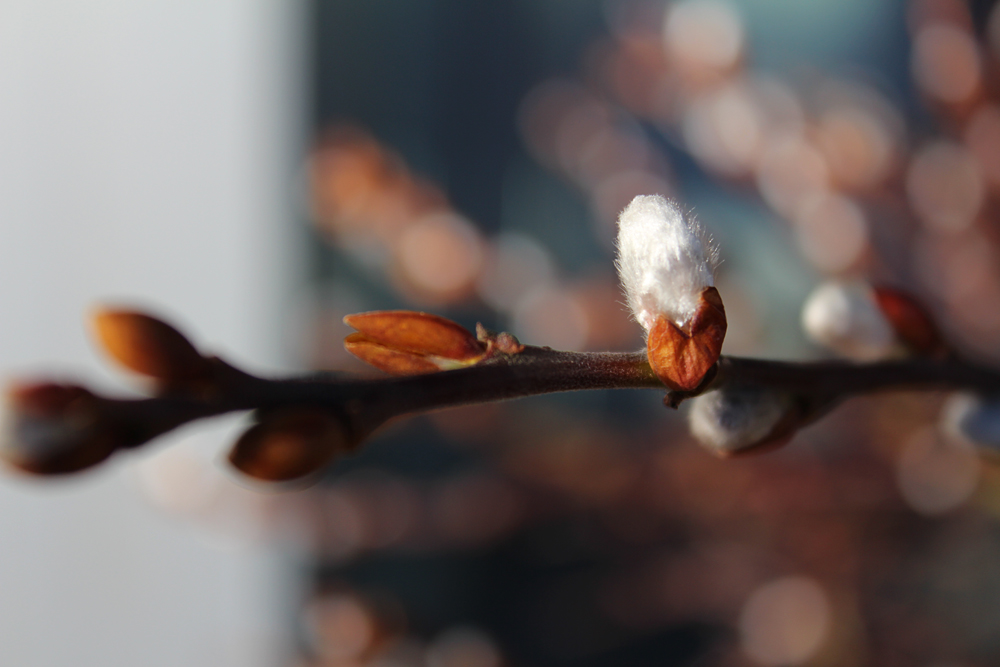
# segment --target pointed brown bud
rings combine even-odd
[[[947,353],[947,346],[933,318],[923,305],[913,295],[898,289],[886,287],[874,287],[873,291],[877,305],[892,326],[899,340],[913,353],[924,356],[940,356]]]
[[[412,375],[436,372],[442,370],[439,366],[422,356],[389,348],[378,344],[370,340],[360,333],[354,333],[345,338],[344,345],[346,350],[368,364],[385,372],[396,375]]]
[[[681,329],[665,315],[657,316],[649,332],[647,343],[647,352],[649,363],[660,380],[674,391],[692,391],[697,388],[719,358],[727,327],[727,322],[723,303],[715,287],[707,287],[701,293],[698,307],[693,317]]]
[[[261,422],[253,426],[244,433],[231,450],[229,460],[233,466],[249,477],[268,482],[285,482],[301,479],[318,472],[337,458],[352,449],[342,422],[329,412],[314,408],[291,408],[266,415]]]
[[[403,375],[433,372],[471,365],[484,358],[486,347],[473,334],[453,321],[432,314],[410,311],[375,311],[345,316],[343,321],[359,331],[345,338],[345,349],[364,361],[386,372]]]
[[[436,315],[414,311],[373,311],[345,316],[344,322],[375,343],[398,350],[424,355],[438,356],[456,361],[471,362],[480,359],[485,348],[472,333],[454,321]]]
[[[186,337],[169,324],[143,313],[123,310],[98,310],[93,317],[94,330],[100,343],[108,354],[125,367],[137,373],[149,376],[168,383],[196,380],[206,376],[210,368],[209,362],[199,353]]]
[[[106,419],[101,409],[101,400],[82,387],[49,383],[15,385],[8,390],[0,430],[0,458],[10,465],[23,471],[43,475],[71,473],[90,467],[104,460],[121,445],[116,429]]]

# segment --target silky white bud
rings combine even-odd
[[[1000,396],[986,396],[970,393],[956,393],[951,396],[942,409],[942,427],[947,434],[958,437],[974,444],[1000,450]]]
[[[617,242],[618,256],[616,264],[629,306],[636,319],[648,333],[658,315],[665,315],[680,328],[696,313],[702,291],[714,284],[714,270],[718,263],[718,250],[712,240],[692,217],[685,216],[675,203],[659,195],[642,195],[634,198],[618,218],[619,231]]]
[[[727,385],[721,389],[705,393],[693,399],[689,415],[689,422],[692,434],[707,448],[718,454],[729,455],[766,442],[778,425],[795,408],[793,396],[785,392],[774,391],[754,386]]]
[[[802,324],[807,334],[813,341],[826,347],[847,358],[857,361],[873,361],[891,356],[897,348],[897,340],[892,325],[878,306],[872,289],[861,282],[827,282],[816,288],[806,301],[802,313]]]

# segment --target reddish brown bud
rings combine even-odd
[[[386,372],[403,375],[426,373],[472,365],[484,357],[487,348],[473,334],[453,321],[435,315],[411,311],[375,311],[345,316],[343,321],[359,331],[345,338],[345,349],[364,361]]]
[[[82,387],[49,383],[16,385],[8,390],[0,434],[0,458],[17,469],[35,474],[61,474],[75,472],[97,464],[112,454],[121,445],[116,430],[107,421],[101,409],[101,400]]]
[[[283,482],[301,479],[321,470],[339,456],[352,449],[341,421],[327,411],[314,408],[291,408],[266,415],[263,420],[246,431],[233,447],[229,455],[230,463],[245,475],[267,482]]]
[[[647,342],[647,352],[649,363],[660,380],[673,391],[692,391],[697,388],[719,358],[727,327],[727,322],[723,303],[715,287],[708,287],[701,292],[699,308],[683,329],[664,315],[658,316],[650,330]]]
[[[899,340],[913,353],[925,356],[938,356],[947,352],[947,347],[932,317],[923,305],[913,296],[901,290],[887,287],[875,287],[873,290],[876,301],[880,309],[892,326]]]
[[[125,367],[137,373],[149,376],[168,383],[190,381],[204,377],[209,371],[209,363],[195,348],[186,337],[169,324],[143,313],[131,311],[99,310],[93,317],[93,324],[98,340],[109,355]]]
[[[374,311],[345,316],[344,322],[375,343],[397,350],[423,355],[430,355],[458,361],[472,362],[479,359],[484,353],[484,347],[471,332],[455,322],[436,315],[412,311]]]
[[[369,364],[387,373],[398,375],[409,375],[429,373],[441,370],[439,366],[421,355],[395,350],[378,344],[366,338],[363,334],[355,333],[345,338],[344,346],[347,351]]]

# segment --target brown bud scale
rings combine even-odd
[[[344,322],[355,329],[370,341],[391,349],[425,356],[430,355],[454,360],[471,362],[481,358],[485,351],[485,346],[469,331],[457,323],[439,316],[416,311],[374,311],[345,316]]]
[[[727,327],[727,322],[723,303],[715,287],[707,287],[701,292],[699,308],[683,329],[664,315],[657,317],[649,333],[647,344],[647,353],[650,364],[659,379],[673,391],[693,391],[699,386],[702,380],[719,358]]]
[[[887,287],[875,287],[873,290],[877,305],[892,326],[899,339],[915,354],[926,356],[939,356],[947,353],[947,347],[933,318],[922,304],[913,296],[901,290]]]
[[[346,350],[368,364],[385,372],[396,375],[414,375],[441,371],[440,367],[431,360],[423,356],[386,347],[371,340],[359,333],[354,333],[345,338],[344,345]]]

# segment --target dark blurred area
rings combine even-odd
[[[802,359],[823,356],[800,332],[799,311],[812,288],[827,279],[861,279],[906,288],[926,301],[955,345],[995,362],[1000,356],[1000,236],[996,222],[1000,174],[1000,15],[989,2],[934,0],[880,2],[525,0],[504,3],[313,1],[314,144],[308,166],[311,206],[308,365],[369,373],[342,349],[346,313],[394,307],[426,311],[515,333],[523,342],[566,349],[629,350],[642,346],[641,330],[624,309],[612,262],[616,214],[637,194],[674,196],[719,238],[724,259],[717,282],[730,317],[726,354]],[[286,501],[308,526],[312,585],[300,618],[301,665],[427,667],[715,665],[991,665],[1000,660],[1000,528],[1000,468],[937,426],[944,394],[895,394],[852,400],[776,453],[722,461],[695,447],[681,414],[664,408],[656,391],[579,393],[447,411],[393,425],[315,488]]]

